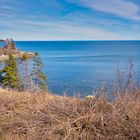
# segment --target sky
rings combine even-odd
[[[140,0],[0,0],[0,39],[11,38],[11,37],[15,40],[140,40]]]

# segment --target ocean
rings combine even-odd
[[[140,41],[17,41],[16,44],[17,48],[23,51],[34,52],[38,52],[44,65],[43,71],[44,71],[48,78],[47,82],[49,91],[55,94],[63,95],[64,94],[71,96],[77,94],[81,94],[81,96],[85,96],[93,93],[98,88],[101,83],[104,83],[106,87],[111,87],[115,79],[115,74],[117,69],[124,70],[128,64],[130,59],[134,65],[134,70],[138,81],[140,78]]]

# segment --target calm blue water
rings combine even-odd
[[[16,42],[17,48],[24,51],[37,52],[39,53],[44,65],[44,71],[48,77],[48,84],[49,90],[53,92],[58,94],[62,94],[65,92],[70,95],[74,94],[78,92],[83,95],[93,94],[92,93],[102,80],[109,84],[114,80],[115,73],[116,69],[123,69],[127,64],[130,58],[132,60],[135,66],[135,70],[139,78],[140,76],[140,41],[81,41],[73,42],[67,41],[37,42],[30,42],[26,41],[24,42]]]

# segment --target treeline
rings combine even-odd
[[[27,59],[26,54],[22,56],[24,57],[20,59],[15,59],[12,54],[9,54],[9,60],[5,60],[3,68],[0,71],[0,84],[2,88],[13,89],[13,90],[22,91],[37,92],[42,93],[47,91],[47,87],[46,83],[47,77],[43,72],[42,70],[43,66],[43,64],[38,54],[36,52],[36,56],[33,59],[33,64],[29,66]]]

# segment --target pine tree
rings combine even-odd
[[[20,65],[21,67],[20,72],[22,73],[21,77],[23,84],[24,91],[32,92],[33,91],[32,82],[30,71],[30,70],[27,57],[27,53],[24,53],[22,58],[20,60]]]
[[[47,87],[46,82],[47,78],[45,74],[44,74],[42,70],[43,66],[43,64],[38,54],[37,53],[33,60],[34,63],[33,66],[32,74],[31,74],[33,81],[35,84],[36,90],[40,90],[40,92],[44,92],[47,91]]]
[[[10,88],[18,90],[21,90],[22,86],[22,81],[21,83],[20,76],[18,71],[18,67],[15,59],[12,54],[9,54],[9,60],[7,60],[3,69],[1,70],[0,71],[0,82],[4,88]]]

